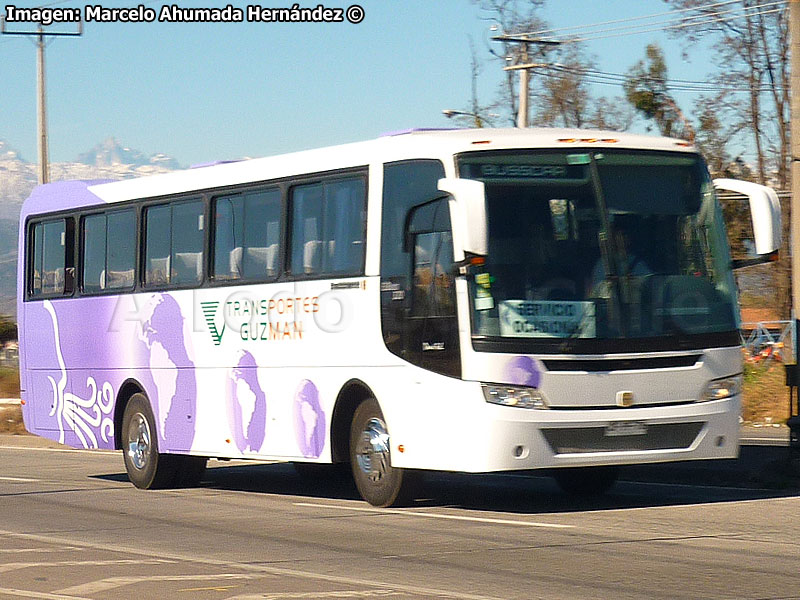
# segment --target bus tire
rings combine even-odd
[[[391,465],[390,443],[388,430],[378,402],[373,398],[367,398],[356,408],[351,425],[350,442],[350,460],[355,484],[362,498],[373,506],[382,507],[404,504],[412,499],[415,478],[413,473]]]
[[[553,476],[556,482],[563,491],[571,495],[581,497],[590,497],[603,495],[614,485],[619,475],[619,466],[603,466],[601,467],[585,467],[561,468],[554,471]]]
[[[169,487],[174,483],[178,461],[177,457],[159,453],[157,431],[148,398],[143,393],[136,393],[130,399],[125,408],[122,423],[122,437],[121,441],[124,461],[129,480],[139,489],[156,489]]]

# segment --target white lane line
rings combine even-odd
[[[16,482],[23,483],[28,483],[39,482],[39,479],[25,478],[14,477],[4,476],[0,476],[0,481]]]
[[[32,451],[46,452],[67,453],[78,453],[86,455],[105,456],[115,455],[120,452],[117,450],[95,449],[89,450],[83,449],[61,448],[14,446],[4,446],[0,445],[0,450],[9,450]]]
[[[68,596],[51,593],[35,592],[35,591],[5,588],[0,588],[0,595],[5,596],[16,596],[30,599],[47,600],[92,600],[91,598],[74,596]]]
[[[260,564],[253,564],[215,559],[208,557],[188,555],[174,552],[166,552],[159,550],[158,554],[165,559],[187,562],[196,564],[220,566],[225,568],[258,573],[266,573],[282,576],[349,586],[359,586],[369,589],[379,588],[402,591],[414,595],[433,598],[445,598],[453,600],[504,600],[500,597],[443,590],[407,584],[391,583],[376,580],[326,574]],[[52,544],[66,544],[112,552],[151,557],[154,549],[138,549],[118,544],[99,543],[89,542],[58,535],[27,534],[0,529],[0,536]],[[71,596],[68,600],[76,600]]]
[[[227,600],[274,600],[317,599],[340,598],[344,599],[353,598],[366,598],[400,596],[407,596],[406,592],[400,592],[392,590],[376,589],[378,590],[366,590],[362,591],[348,590],[325,592],[299,592],[267,593],[239,595],[228,598]]]
[[[8,553],[6,554],[41,553],[57,553],[69,551],[76,551],[81,549],[74,546],[55,546],[57,547],[39,548],[0,548],[0,554]]]
[[[112,577],[58,590],[54,593],[69,595],[95,595],[116,588],[145,582],[186,581],[203,581],[244,580],[251,580],[262,579],[276,576],[266,573],[220,573],[215,574],[175,575],[131,576]]]
[[[158,559],[120,559],[118,560],[90,561],[59,561],[37,562],[16,562],[0,564],[0,573],[16,570],[39,567],[39,568],[46,567],[77,566],[97,566],[120,565],[143,565],[170,564],[175,562],[174,560]]]
[[[381,514],[393,514],[405,516],[431,518],[436,519],[451,520],[525,527],[565,529],[571,529],[576,526],[571,525],[547,523],[540,522],[467,516],[461,515],[453,515],[425,512],[419,512],[415,510],[384,509],[374,508],[336,505],[316,503],[307,503],[299,502],[294,505],[304,507],[323,508],[347,511],[365,512]]]

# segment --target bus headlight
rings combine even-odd
[[[531,409],[547,409],[548,407],[544,396],[540,390],[528,387],[514,386],[495,384],[482,384],[482,388],[485,399],[488,403]]]
[[[725,399],[736,395],[740,393],[742,388],[742,384],[741,375],[722,378],[710,381],[706,386],[700,401],[708,401]]]

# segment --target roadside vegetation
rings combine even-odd
[[[744,373],[742,417],[745,423],[764,424],[784,424],[789,416],[789,389],[785,384],[785,374],[783,364],[772,361],[766,364],[753,365],[749,363],[745,364]]]
[[[14,398],[19,397],[20,388],[19,387],[19,372],[17,369],[5,367],[0,367],[0,398]]]
[[[15,405],[7,406],[0,405],[0,433],[6,433],[21,434],[26,432],[23,424],[21,411],[20,407]],[[17,369],[9,368],[0,368],[0,398],[14,398],[19,397],[19,373]]]

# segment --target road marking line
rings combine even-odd
[[[324,592],[301,592],[265,593],[240,595],[228,598],[227,600],[281,600],[304,599],[351,598],[366,598],[396,596],[406,596],[406,592],[400,592],[388,589],[377,589],[360,591],[353,590]]]
[[[39,479],[25,478],[14,477],[4,476],[0,476],[0,481],[18,482],[23,483],[28,483],[39,482]]]
[[[212,565],[237,570],[278,575],[351,586],[356,585],[371,589],[378,587],[401,591],[417,596],[446,598],[454,600],[504,600],[500,597],[450,591],[405,584],[400,584],[342,576],[311,572],[280,567],[235,562],[158,550],[157,552],[161,557],[175,561],[180,561],[203,565]],[[153,548],[137,549],[118,544],[96,543],[53,535],[29,534],[0,530],[1,536],[53,544],[66,544],[112,552],[150,557],[154,554]],[[71,596],[68,600],[77,600]]]
[[[128,576],[112,577],[58,590],[56,593],[67,594],[95,595],[116,588],[139,583],[150,582],[175,581],[209,581],[237,579],[252,580],[275,576],[267,573],[221,573],[217,574],[176,575]],[[201,588],[205,589],[216,589],[214,588]]]
[[[0,594],[10,596],[17,596],[25,598],[43,600],[93,600],[87,597],[71,596],[66,596],[53,593],[34,592],[34,591],[5,588],[0,588]]]
[[[54,553],[68,551],[77,551],[82,549],[74,546],[56,546],[58,547],[44,548],[0,548],[0,554],[6,553],[10,554],[27,553]]]
[[[466,521],[471,522],[529,527],[563,529],[571,529],[576,527],[572,525],[547,523],[539,522],[467,516],[461,515],[451,515],[410,510],[387,509],[336,505],[316,503],[305,503],[301,502],[293,504],[303,507],[324,508],[349,511],[365,512],[381,514],[391,514],[448,520]]]
[[[66,453],[77,453],[86,455],[107,456],[118,454],[118,450],[97,449],[89,450],[83,449],[61,448],[37,447],[13,446],[0,446],[0,450],[12,450],[35,451],[47,452]]]
[[[120,559],[116,560],[94,561],[83,561],[29,562],[16,562],[0,564],[0,573],[16,570],[38,567],[80,566],[121,565],[131,564],[140,565],[167,564],[176,562],[172,560],[158,559],[151,559],[147,560],[139,559]]]

